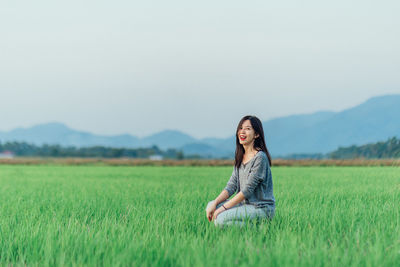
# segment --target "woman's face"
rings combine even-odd
[[[255,132],[251,124],[250,120],[245,120],[239,129],[237,135],[238,135],[239,143],[243,145],[250,145],[258,136],[258,134],[255,134]]]

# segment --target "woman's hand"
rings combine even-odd
[[[216,210],[213,214],[213,220],[215,220],[220,213],[225,211],[225,210],[222,206]]]
[[[210,222],[212,220],[214,212],[215,212],[216,208],[216,205],[214,200],[213,204],[211,204],[206,210],[207,218]]]

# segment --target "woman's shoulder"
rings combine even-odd
[[[259,150],[255,156],[256,157],[259,159],[255,159],[261,162],[266,162],[266,165],[269,166],[269,162],[268,157],[265,152],[260,150],[260,152]]]
[[[268,158],[265,152],[261,150],[257,152],[255,156],[255,157],[259,157],[259,158],[267,160]]]

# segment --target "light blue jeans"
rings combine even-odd
[[[254,221],[262,219],[272,219],[274,216],[274,209],[268,208],[257,208],[253,205],[249,204],[240,203],[235,206],[219,214],[216,220],[214,220],[214,224],[221,227],[226,226],[233,225],[244,226],[246,223],[246,221]],[[229,200],[225,200],[217,205],[217,209],[227,202]],[[210,201],[207,205],[207,209],[214,201]]]

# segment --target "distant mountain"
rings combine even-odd
[[[292,116],[273,120],[263,123],[269,143],[271,153],[275,155],[282,155],[294,153],[326,153],[334,150],[341,146],[359,145],[384,140],[390,137],[396,136],[400,136],[400,125],[399,121],[400,113],[400,95],[390,95],[388,96],[374,97],[358,106],[337,113],[329,112],[320,112],[308,115],[301,115],[300,117]]]
[[[295,148],[301,144],[292,145],[291,139],[299,140],[297,136],[299,132],[304,131],[308,129],[318,123],[328,120],[333,117],[337,113],[328,111],[322,111],[317,113],[309,114],[293,115],[285,117],[273,119],[265,122],[263,122],[263,126],[265,134],[267,145],[271,153],[275,155],[281,155],[297,153],[303,153],[306,151],[297,151]]]
[[[322,111],[311,114],[294,115],[273,119],[263,122],[267,144],[273,157],[294,154],[314,154],[331,152],[341,146],[359,145],[381,141],[394,136],[400,137],[400,95],[389,95],[372,98],[358,106],[339,112]],[[85,147],[99,145],[113,147],[124,147],[128,148],[149,147],[155,145],[164,150],[169,148],[182,149],[186,155],[194,154],[206,157],[232,157],[235,149],[235,135],[228,138],[205,138],[199,140],[179,131],[166,130],[144,138],[139,138],[128,134],[113,136],[107,136],[97,135],[86,132],[74,130],[60,123],[49,123],[27,128],[20,128],[7,132],[0,132],[0,141],[24,141],[38,145],[45,144],[57,144],[65,146]]]
[[[196,142],[198,141],[194,138],[190,136],[179,131],[170,130],[166,130],[155,134],[141,139],[141,145],[144,147],[155,145],[162,149],[174,148],[178,148],[183,146],[186,144]]]
[[[200,155],[203,157],[209,158],[220,157],[222,156],[218,149],[217,149],[213,146],[208,145],[204,143],[189,143],[191,144],[187,144],[182,147],[181,148],[185,156],[186,155]]]
[[[86,132],[74,130],[61,123],[51,123],[42,124],[27,128],[18,128],[8,132],[0,132],[0,142],[15,141],[25,142],[37,145],[50,144],[58,144],[66,147],[70,146],[81,147],[99,146],[135,148],[144,147],[150,147],[155,145],[164,150],[171,148],[180,149],[187,155],[191,154],[195,155],[199,155],[203,157],[223,157],[230,156],[228,152],[222,148],[227,147],[225,143],[225,139],[210,139],[215,146],[202,142],[186,134],[179,131],[170,130],[166,130],[144,138],[139,138],[128,134],[112,136],[105,136],[97,135]]]
[[[48,123],[26,128],[18,128],[8,132],[0,132],[0,139],[2,142],[9,141],[23,141],[37,145],[48,144],[58,144],[64,146],[69,146],[84,147],[100,145],[114,147],[129,147],[131,148],[139,146],[139,138],[129,135],[106,136],[96,135],[87,132],[77,131],[69,128],[63,124],[59,123]]]

